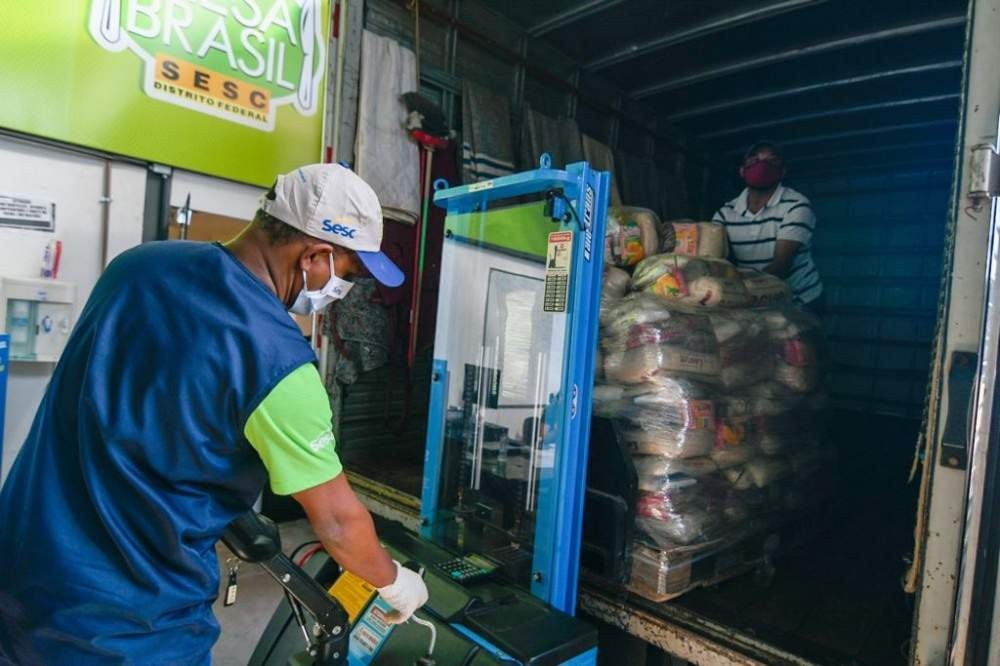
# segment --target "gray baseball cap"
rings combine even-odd
[[[383,231],[383,218],[381,206],[374,190],[354,172],[338,164],[321,163],[304,166],[278,177],[274,187],[275,196],[273,200],[265,196],[261,198],[260,208],[270,215],[312,237],[354,250],[365,267],[378,281],[390,287],[396,287],[403,283],[404,274],[381,250]]]

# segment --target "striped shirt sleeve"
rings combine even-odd
[[[808,246],[811,242],[813,233],[815,228],[816,218],[811,206],[808,201],[802,201],[791,206],[780,222],[776,239],[796,241]]]

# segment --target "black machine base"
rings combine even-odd
[[[463,583],[452,580],[440,565],[454,560],[456,554],[435,545],[406,530],[397,523],[376,518],[379,537],[394,558],[410,567],[423,567],[431,599],[417,616],[436,625],[437,639],[433,655],[428,657],[429,629],[414,622],[396,626],[367,663],[400,665],[423,664],[480,666],[516,663],[535,666],[560,664],[597,649],[597,631],[587,624],[548,606],[524,590],[491,576],[473,579]],[[271,666],[314,663],[304,653],[305,639],[288,603],[282,602],[275,612],[250,660],[251,666]],[[340,573],[338,566],[323,553],[319,553],[307,563],[304,571],[321,586],[328,589]]]

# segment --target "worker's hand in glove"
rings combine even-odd
[[[377,589],[383,600],[394,610],[386,616],[387,621],[392,624],[400,624],[407,621],[416,610],[424,605],[428,599],[428,591],[422,577],[417,573],[400,565],[398,561],[393,560],[397,571],[396,580],[389,585]]]

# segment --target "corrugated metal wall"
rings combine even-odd
[[[496,48],[491,48],[460,33],[454,34],[454,57],[450,63],[448,43],[451,30],[422,16],[420,26],[421,92],[441,104],[457,130],[461,130],[461,81],[467,79],[508,96],[511,103],[512,125],[515,141],[519,140],[523,101],[536,111],[554,118],[574,118],[582,132],[610,145],[619,161],[627,156],[648,164],[649,169],[656,171],[655,179],[675,194],[668,205],[667,198],[643,196],[627,203],[651,207],[669,216],[678,217],[691,215],[701,193],[701,167],[690,168],[685,160],[677,161],[678,150],[684,143],[681,137],[667,141],[661,139],[677,133],[656,120],[655,109],[628,99],[614,81],[594,72],[583,72],[580,64],[553,46],[546,37],[534,38],[527,36],[526,29],[480,0],[460,0],[455,7],[458,21],[492,42]],[[394,39],[410,48],[414,45],[414,16],[397,0],[364,0],[365,28]],[[519,68],[508,56],[526,51],[530,66],[525,68],[522,86],[517,85]],[[436,0],[427,4],[444,15],[451,10],[448,0]],[[616,116],[612,109],[619,104],[624,116]],[[574,94],[567,86],[577,85],[579,95]],[[521,155],[516,144],[514,154]],[[687,186],[692,179],[696,187]]]
[[[383,450],[401,445],[408,446],[417,443],[422,451],[426,427],[430,371],[429,357],[425,355],[419,358],[410,374],[411,393],[409,417],[404,425],[406,381],[403,369],[385,367],[360,375],[357,382],[347,387],[341,413],[340,436],[338,446],[341,453],[348,458],[359,451],[376,449]]]
[[[829,386],[837,405],[860,411],[920,417],[927,380],[939,288],[944,235],[951,180],[950,169],[905,173],[822,177],[788,183],[812,199],[818,220],[813,252],[826,289],[828,310],[826,321],[831,364]]]

